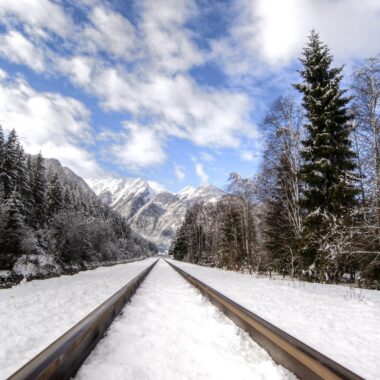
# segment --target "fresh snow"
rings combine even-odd
[[[87,183],[92,189],[96,195],[100,196],[103,194],[109,193],[111,197],[110,207],[113,207],[118,204],[123,197],[129,197],[133,196],[135,197],[141,194],[146,192],[151,195],[154,195],[157,191],[152,188],[148,182],[141,178],[130,178],[126,177],[120,178],[114,178],[110,178],[100,179],[87,179]]]
[[[221,196],[225,194],[222,190],[212,185],[203,185],[197,188],[189,186],[186,187],[176,194],[181,200],[199,199],[203,201],[210,202],[215,202],[215,200],[220,200]]]
[[[295,379],[294,375],[276,364],[265,351],[252,341],[249,336],[235,325],[161,259],[139,288],[131,301],[123,311],[123,315],[116,319],[104,339],[100,341],[79,371],[76,378],[80,380],[127,379],[218,379],[266,379],[270,380],[283,379]]]
[[[108,267],[98,268],[94,270],[81,272],[75,275],[43,280],[36,280],[29,282],[23,282],[19,285],[9,289],[0,290],[0,379],[6,378],[64,333],[117,291],[154,261],[154,258]]]
[[[204,267],[183,262],[173,261],[175,264],[256,314],[341,364],[369,380],[379,379],[380,369],[380,291],[363,289],[356,289],[341,285],[329,285],[308,283],[284,279],[274,279]]]
[[[195,194],[196,190],[197,189],[191,186],[188,186],[184,188],[179,192],[177,194],[180,199],[181,199],[193,196]]]

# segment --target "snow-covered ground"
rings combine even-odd
[[[76,378],[81,380],[126,379],[165,379],[240,379],[266,379],[270,380],[295,378],[287,370],[275,364],[266,352],[258,346],[242,331],[212,305],[193,287],[189,284],[161,259],[137,291],[132,300],[123,311],[123,315],[117,318],[111,326],[106,336],[97,346],[82,366]]]
[[[380,291],[354,289],[344,286],[316,284],[280,279],[271,279],[211,268],[207,268],[191,264],[174,261],[172,262],[199,279],[263,318],[367,379],[380,379]]]
[[[65,276],[44,280],[37,280],[21,284],[10,289],[0,290],[0,379],[4,379],[32,358],[98,306],[143,270],[156,259],[151,258],[145,260],[82,272],[72,276]]]

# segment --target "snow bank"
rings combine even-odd
[[[199,279],[263,318],[367,379],[378,379],[380,372],[380,291],[363,289],[351,289],[346,286],[315,284],[296,281],[265,278],[211,268],[204,267],[182,262],[172,261],[177,265]]]
[[[88,271],[81,272],[75,275],[28,282],[23,282],[19,285],[9,289],[0,290],[0,378],[4,379],[37,354],[118,290],[155,260],[151,258],[146,260]]]
[[[260,379],[265,380],[294,379],[294,375],[274,363],[267,353],[253,342],[246,333],[239,329],[193,287],[184,280],[167,264],[161,260],[153,269],[136,293],[131,302],[123,311],[123,315],[116,319],[104,339],[100,341],[83,365],[77,375],[78,380],[129,379],[161,380],[174,379],[213,379],[218,380],[229,379]]]

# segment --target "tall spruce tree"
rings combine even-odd
[[[3,130],[0,124],[0,203],[1,203],[5,196],[4,190],[3,177],[3,166],[4,154],[4,150],[5,140]]]
[[[2,166],[1,166],[0,170],[3,186],[4,195],[6,199],[9,198],[15,187],[17,183],[17,175],[18,177],[17,168],[17,163],[19,144],[17,136],[14,128],[9,134],[6,142],[4,143],[3,150]]]
[[[306,139],[302,142],[304,147],[302,154],[305,163],[301,169],[301,177],[304,184],[303,196],[301,203],[307,212],[304,221],[304,243],[303,258],[306,266],[314,263],[320,277],[326,264],[325,259],[330,253],[326,251],[329,244],[323,238],[331,227],[331,223],[340,223],[348,217],[352,208],[355,204],[357,191],[354,178],[355,164],[354,159],[355,155],[351,149],[350,135],[352,128],[350,124],[351,117],[348,112],[347,106],[351,98],[344,96],[345,90],[340,89],[342,67],[335,68],[331,67],[333,59],[328,47],[321,42],[317,33],[312,31],[307,45],[300,60],[304,67],[300,72],[303,82],[294,86],[303,94],[303,103],[309,123],[305,125],[307,133]]]
[[[188,241],[187,236],[185,230],[185,224],[179,228],[176,234],[176,236],[173,240],[169,251],[175,260],[179,260],[182,261],[187,256],[188,252]]]
[[[4,235],[1,240],[0,249],[0,269],[11,269],[17,258],[21,253],[22,250],[21,243],[25,230],[25,211],[18,189],[15,188],[6,202],[5,207],[5,212]]]
[[[45,172],[44,159],[40,152],[35,158],[32,167],[32,176],[31,180],[32,184],[32,189],[34,208],[34,225],[37,227],[42,227],[46,221],[46,176]]]
[[[29,171],[27,159],[22,146],[19,143],[16,165],[17,174],[16,181],[16,185],[20,194],[26,213],[28,223],[32,217],[33,209],[32,194],[30,186],[30,171]]]
[[[5,140],[3,130],[1,124],[0,126],[0,168],[2,167],[3,157],[3,151]]]

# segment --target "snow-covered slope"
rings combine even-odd
[[[154,196],[155,192],[146,181],[140,178],[107,178],[105,179],[96,179],[87,181],[90,186],[103,202],[109,205],[130,220],[138,210],[148,202]]]
[[[140,178],[108,178],[104,179],[91,179],[87,181],[89,185],[93,190],[105,203],[110,205],[128,219],[133,229],[144,237],[155,243],[161,251],[167,250],[176,231],[183,222],[187,209],[197,202],[214,202],[221,198],[224,193],[216,187],[210,185],[197,188],[187,187],[178,193],[163,192],[159,192],[152,187],[148,182]]]

